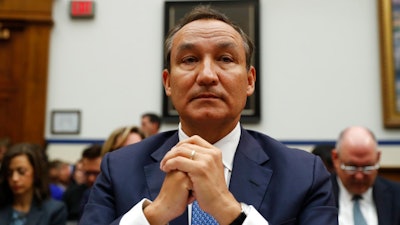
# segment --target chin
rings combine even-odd
[[[191,117],[196,119],[199,120],[208,120],[206,121],[213,120],[219,120],[224,119],[228,117],[226,114],[216,113],[215,111],[211,112],[207,111],[203,111],[203,112],[200,110],[194,114],[191,115]]]
[[[355,194],[360,194],[360,195],[364,193],[369,189],[365,187],[355,187],[352,192]]]

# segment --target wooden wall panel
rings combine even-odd
[[[0,18],[13,19],[37,20],[47,20],[51,19],[52,5],[52,0],[37,0],[33,1],[25,0],[0,0]]]
[[[13,143],[28,141],[44,145],[45,117],[47,85],[48,58],[50,33],[52,25],[51,12],[51,1],[0,0],[0,31],[6,29],[10,34],[8,38],[0,38],[0,137],[8,136]]]
[[[394,181],[400,182],[400,168],[396,167],[392,168],[387,167],[385,168],[380,168],[379,171],[379,175],[381,175],[381,176]]]

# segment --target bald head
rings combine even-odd
[[[342,148],[343,150],[344,146],[352,146],[367,147],[376,151],[377,151],[377,142],[375,136],[372,131],[364,127],[360,126],[353,126],[347,128],[341,132],[337,141],[336,146],[336,151],[339,153]]]

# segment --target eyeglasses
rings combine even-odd
[[[85,171],[85,173],[84,173],[87,177],[92,176],[96,176],[97,177],[100,173],[100,171]]]
[[[375,165],[369,166],[360,166],[362,167],[354,166],[350,166],[346,165],[343,163],[341,163],[340,168],[348,174],[354,174],[359,171],[363,173],[364,174],[370,174],[374,171],[380,168],[379,164],[377,162]]]

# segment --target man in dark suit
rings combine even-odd
[[[357,126],[353,126],[347,128],[340,134],[335,148],[332,153],[332,157],[336,173],[332,176],[334,192],[336,197],[337,206],[339,207],[339,224],[348,225],[357,224],[353,221],[356,213],[352,211],[356,204],[360,205],[360,209],[363,217],[368,225],[400,225],[400,187],[399,183],[393,182],[377,176],[379,166],[380,154],[374,134],[368,128]],[[357,196],[359,203],[356,203],[354,196]]]
[[[163,82],[166,94],[170,97],[180,117],[179,129],[158,134],[132,145],[106,155],[102,162],[102,171],[93,187],[89,200],[80,223],[81,225],[104,224],[164,224],[176,225],[197,224],[205,225],[198,216],[202,210],[208,213],[209,220],[215,220],[220,224],[250,224],[259,225],[266,224],[337,225],[337,209],[334,205],[334,201],[330,177],[320,158],[305,151],[290,149],[277,141],[263,134],[243,129],[240,124],[240,116],[248,98],[254,91],[256,77],[255,68],[250,65],[253,48],[253,44],[240,28],[231,23],[225,16],[203,5],[191,11],[179,25],[172,29],[166,41],[166,68],[163,72]]]

